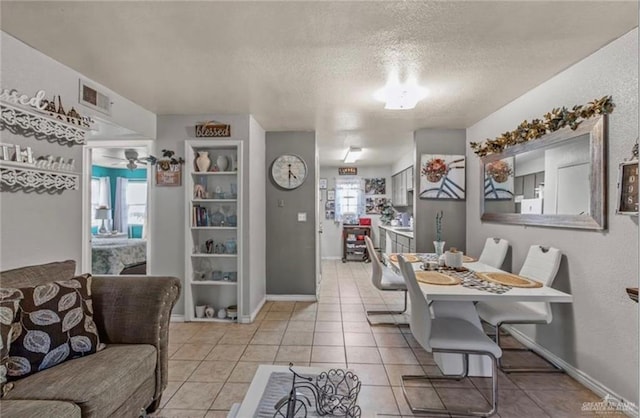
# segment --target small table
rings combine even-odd
[[[232,409],[226,418],[240,418],[253,417],[256,413],[267,384],[272,373],[285,373],[289,372],[289,366],[264,365],[260,365],[253,379],[241,405],[236,410]],[[320,374],[328,369],[312,367],[298,367],[294,365],[294,370],[299,373],[304,374]],[[286,392],[283,396],[287,396]]]

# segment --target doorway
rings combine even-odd
[[[152,233],[150,229],[150,214],[152,167],[147,159],[152,153],[153,142],[148,140],[95,140],[85,145],[83,153],[83,229],[82,270],[98,275],[148,274],[151,257],[149,244]]]

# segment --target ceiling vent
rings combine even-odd
[[[79,87],[79,103],[109,116],[111,115],[111,106],[113,102],[111,101],[110,97],[102,93],[96,88],[80,78]]]

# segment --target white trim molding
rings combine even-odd
[[[253,323],[255,320],[260,311],[263,307],[266,301],[266,297],[263,297],[262,299],[257,306],[250,315],[244,315],[240,317],[238,322],[241,323],[246,324]]]
[[[621,404],[626,404],[630,410],[623,411],[629,416],[634,417],[638,417],[638,405],[630,401],[625,399],[614,392],[598,381],[554,354],[534,341],[528,336],[517,329],[510,325],[503,325],[503,328],[509,332],[512,336],[526,347],[535,351],[546,359],[559,366],[571,377],[603,398],[612,399]]]
[[[172,314],[170,318],[170,322],[185,322],[185,316],[182,314]]]
[[[308,302],[316,302],[317,300],[316,295],[300,295],[278,294],[269,294],[265,296],[267,301],[285,301]]]

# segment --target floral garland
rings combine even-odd
[[[481,157],[491,154],[500,154],[505,148],[537,139],[548,133],[556,131],[567,126],[574,130],[585,120],[598,115],[602,115],[612,113],[615,107],[611,96],[605,96],[591,102],[587,105],[576,105],[570,110],[565,107],[559,108],[555,108],[550,112],[544,115],[544,120],[535,119],[530,122],[525,120],[513,131],[507,132],[492,140],[488,139],[483,143],[471,142],[470,145],[474,152]]]

